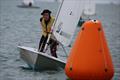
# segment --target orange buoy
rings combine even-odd
[[[114,74],[114,71],[112,61],[109,50],[107,44],[102,27],[101,22],[97,20],[89,20],[91,21],[86,21],[83,25],[81,31],[79,32],[74,44],[72,48],[65,67],[65,72],[68,77],[73,80],[111,80]]]

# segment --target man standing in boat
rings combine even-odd
[[[51,55],[57,58],[57,56],[56,52],[58,43],[57,42],[53,37],[53,35],[54,34],[50,33],[51,31],[51,29],[55,19],[52,15],[51,17],[51,11],[47,9],[43,10],[43,12],[41,13],[42,17],[40,18],[40,22],[42,30],[42,36],[40,40],[39,45],[38,51],[43,52],[44,52],[44,50],[48,37],[49,33],[50,34],[52,34],[52,35],[49,42],[50,46],[50,49]]]

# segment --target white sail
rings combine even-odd
[[[95,12],[96,7],[95,0],[85,0],[84,13],[86,15],[93,15],[97,12]]]
[[[33,0],[23,0],[22,4],[23,3],[24,4],[22,5],[31,6],[35,3],[34,2]]]
[[[54,34],[58,41],[62,43],[64,46],[68,46],[69,45],[75,30],[78,22],[83,10],[83,7],[84,3],[83,2],[85,1],[81,0],[64,0],[64,1],[59,14],[58,17],[58,18],[55,25]]]

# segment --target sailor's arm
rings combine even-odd
[[[51,23],[49,27],[48,25],[47,32],[50,33],[54,23],[55,19],[53,16],[53,21],[52,19]]]
[[[42,21],[43,17],[41,17],[40,20],[40,26],[42,30],[42,32],[46,32],[46,30],[42,25]]]

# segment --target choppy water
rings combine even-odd
[[[65,80],[66,78],[64,71],[52,71],[36,72],[32,70],[30,70],[22,69],[21,66],[26,66],[26,65],[19,57],[19,51],[17,48],[17,47],[19,44],[31,47],[33,47],[37,48],[38,46],[40,35],[41,30],[39,26],[39,23],[40,13],[44,8],[48,8],[52,10],[52,11],[55,16],[58,7],[58,3],[50,3],[38,2],[37,4],[40,8],[34,9],[36,8],[30,9],[32,8],[19,8],[16,6],[20,5],[21,0],[0,0],[0,80]],[[101,20],[103,24],[108,43],[112,57],[114,66],[115,68],[115,75],[114,80],[119,80],[120,78],[120,5],[115,5],[112,4],[108,5],[97,5],[97,11],[96,9],[97,15],[92,17],[92,18]],[[58,55],[64,55],[62,54],[58,53],[60,54]],[[79,31],[79,28],[76,30]]]

